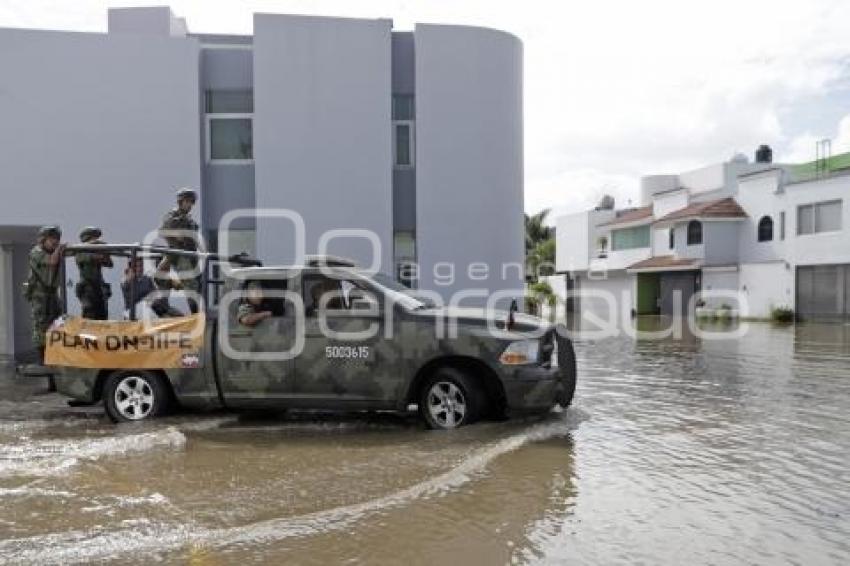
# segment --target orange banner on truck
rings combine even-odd
[[[189,316],[141,321],[102,321],[71,317],[57,320],[46,333],[45,365],[84,368],[141,369],[195,368],[201,366],[201,350],[203,345],[205,322],[203,313]]]

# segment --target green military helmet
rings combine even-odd
[[[54,237],[61,240],[62,234],[61,228],[57,225],[45,225],[40,228],[38,232],[38,237],[41,238]]]
[[[93,226],[87,226],[81,230],[79,236],[81,241],[85,242],[92,239],[96,239],[102,237],[102,231],[100,228]]]
[[[184,199],[191,199],[193,202],[197,200],[197,191],[189,188],[181,188],[176,192],[176,197],[178,201]]]

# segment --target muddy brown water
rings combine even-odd
[[[188,564],[506,564],[848,564],[850,554],[850,326],[816,325],[781,328],[758,324],[738,340],[637,340],[625,337],[577,341],[579,387],[573,408],[539,418],[480,424],[450,433],[426,432],[416,420],[383,415],[297,415],[286,417],[217,414],[179,415],[151,424],[115,426],[105,423],[98,408],[69,409],[57,395],[38,395],[41,384],[0,376],[0,565],[102,562]]]

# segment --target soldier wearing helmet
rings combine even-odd
[[[111,288],[104,280],[102,272],[103,267],[112,268],[113,264],[110,255],[93,252],[81,252],[74,255],[78,267],[80,279],[75,288],[76,296],[80,301],[83,318],[98,320],[106,320],[108,316],[108,301],[111,296]],[[89,226],[83,229],[80,234],[80,241],[85,244],[104,244],[101,240],[102,232],[98,227]]]
[[[166,241],[169,247],[176,250],[197,251],[199,239],[199,227],[191,215],[191,211],[197,200],[197,192],[191,189],[183,188],[176,192],[177,207],[165,214],[160,229],[160,234]],[[157,287],[161,290],[179,288],[196,293],[200,293],[200,278],[197,272],[198,261],[196,257],[183,256],[174,254],[166,256],[159,265],[157,269],[156,280]],[[190,298],[188,301],[190,309],[193,313],[199,312],[196,300]],[[171,277],[171,269],[177,272],[177,279],[176,286]]]
[[[60,267],[65,247],[61,240],[62,233],[58,226],[51,225],[42,227],[39,231],[36,245],[31,250],[29,256],[29,275],[25,288],[25,296],[31,307],[32,321],[32,340],[39,352],[39,363],[43,363],[46,333],[51,324],[61,313],[60,301],[58,296]],[[50,386],[51,391],[55,388],[51,379]]]

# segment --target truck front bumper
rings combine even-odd
[[[557,403],[564,404],[567,389],[566,378],[558,367],[549,368],[540,366],[526,366],[514,370],[511,378],[503,381],[505,391],[507,407],[510,412],[533,412],[548,411]]]

